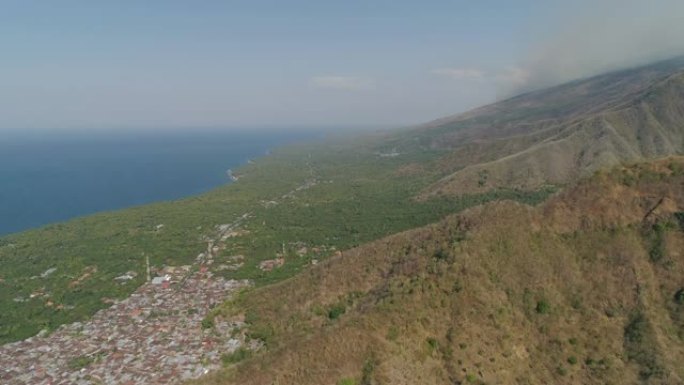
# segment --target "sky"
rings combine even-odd
[[[69,1],[0,0],[0,131],[51,130],[193,129],[210,127],[232,129],[312,127],[407,126],[450,115],[524,91],[684,53],[684,3],[680,0],[593,0],[506,0],[456,1],[358,0],[338,1],[314,0],[183,1],[165,0]]]

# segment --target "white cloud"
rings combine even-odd
[[[518,67],[510,67],[501,71],[495,76],[495,80],[499,86],[507,89],[516,88],[525,85],[529,80],[531,75],[529,71],[525,69]]]
[[[493,86],[503,91],[504,95],[511,95],[509,90],[518,89],[526,85],[530,81],[531,74],[528,69],[520,67],[506,67],[498,69],[484,70],[473,68],[443,68],[432,70],[431,73],[437,75],[442,76],[461,81],[475,81],[480,84]]]
[[[313,87],[318,88],[345,90],[355,90],[370,89],[374,88],[374,83],[372,79],[350,76],[316,76],[311,78],[310,82]]]
[[[529,73],[524,81],[509,89],[509,93],[517,93],[545,87],[614,70],[638,66],[684,54],[684,24],[681,19],[684,14],[684,2],[680,0],[601,0],[574,0],[562,19],[555,21],[554,28],[550,29],[541,40],[532,46],[530,51],[519,64]]]
[[[478,69],[468,68],[440,68],[431,71],[432,73],[437,75],[444,76],[457,80],[479,80],[483,79],[486,75],[484,71]]]

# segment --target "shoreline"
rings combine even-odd
[[[73,201],[65,198],[62,204],[50,207],[50,211],[57,214],[43,214],[43,218],[24,222],[32,222],[25,225],[0,226],[0,239],[17,235],[23,233],[42,229],[92,216],[102,215],[119,211],[139,208],[143,206],[168,203],[196,198],[237,181],[236,171],[265,157],[269,156],[273,150],[298,143],[318,140],[314,135],[309,133],[293,132],[283,133],[277,138],[267,137],[260,138],[265,142],[265,146],[254,147],[254,151],[245,151],[245,147],[259,140],[262,133],[240,137],[243,143],[238,140],[232,144],[239,149],[241,153],[233,155],[235,159],[213,167],[214,171],[206,172],[201,183],[197,183],[195,189],[188,189],[164,196],[159,196],[160,192],[154,183],[148,184],[150,192],[144,197],[139,196],[132,198],[126,203],[121,201],[118,195],[113,194],[109,197],[110,201],[97,203],[89,202],[92,207],[81,210],[72,209],[70,214],[65,215],[64,210],[69,211],[68,205],[77,205],[75,197]],[[18,192],[13,200],[27,207],[38,207],[46,204],[46,200],[37,198],[32,202],[24,196],[18,197]],[[25,218],[26,214],[12,207],[4,207],[0,205],[0,213],[6,212],[4,218]],[[95,183],[84,176],[77,185],[63,187],[61,196],[68,195],[68,190],[79,190],[84,186]],[[123,182],[118,189],[122,195],[136,190],[139,185],[128,182],[128,187]],[[16,189],[30,190],[35,181],[28,181],[26,177],[19,180],[24,183],[12,187]],[[176,177],[168,169],[159,171],[165,173],[165,178],[170,179]],[[42,146],[37,142],[29,141],[25,146]],[[206,135],[205,142],[211,144],[211,138]],[[106,146],[112,146],[117,143],[102,142]],[[88,146],[87,141],[82,141],[79,145]],[[217,172],[222,168],[226,171],[226,165],[229,172]],[[58,178],[54,175],[46,175],[46,178]],[[112,159],[109,164],[115,164],[118,160]],[[171,184],[167,179],[162,183],[167,185]],[[60,172],[64,173],[72,172],[67,169]],[[39,169],[45,166],[39,165],[35,169]],[[180,185],[174,183],[171,188]],[[214,182],[207,182],[210,177]],[[0,177],[3,171],[0,167]],[[4,226],[8,230],[1,230]],[[189,142],[188,147],[193,146]]]

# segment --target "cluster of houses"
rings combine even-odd
[[[244,266],[244,255],[221,258],[223,262],[214,264],[229,238],[247,235],[248,231],[240,228],[253,214],[245,213],[232,223],[216,226],[214,236],[205,238],[207,249],[198,255],[193,265],[175,267],[169,266],[155,271],[156,276],[152,278],[148,259],[147,264],[147,282],[124,301],[109,300],[111,307],[99,311],[88,321],[63,325],[51,333],[43,333],[25,340],[0,346],[0,385],[37,384],[46,385],[69,384],[85,385],[90,384],[172,384],[199,377],[221,366],[221,354],[229,354],[242,347],[257,349],[260,342],[247,339],[241,320],[215,320],[212,328],[203,329],[202,322],[210,309],[227,299],[238,290],[250,284],[246,281],[227,280],[213,275],[212,271],[236,270]],[[335,248],[312,247],[300,242],[289,243],[299,257],[317,258],[332,251],[339,253]],[[261,270],[270,271],[285,265],[285,244],[282,253],[277,253],[275,259],[263,261],[258,265]],[[313,177],[281,198],[292,198],[297,192],[313,187],[319,182]],[[77,285],[97,271],[95,266],[89,266],[70,285]],[[130,271],[113,279],[123,285],[136,278],[138,273]],[[46,277],[55,272],[50,268],[40,276]],[[32,296],[46,296],[45,292],[36,292]],[[268,201],[267,206],[275,206],[277,201]],[[164,225],[157,225],[155,231],[161,231]],[[314,265],[319,260],[311,258]],[[18,303],[25,298],[15,298]]]
[[[114,302],[111,307],[101,310],[86,322],[63,325],[51,334],[44,333],[22,341],[0,346],[0,385],[29,384],[171,384],[198,377],[221,366],[221,354],[228,354],[242,346],[253,347],[239,331],[243,326],[240,321],[217,320],[213,329],[203,329],[202,321],[212,307],[222,302],[237,290],[249,284],[245,281],[237,281],[214,277],[207,270],[195,265],[190,267],[166,267],[162,274],[143,285],[127,299]]]
[[[278,256],[277,258],[269,260],[265,260],[260,262],[259,267],[262,271],[270,271],[276,268],[283,266],[285,262],[285,260],[283,256]]]

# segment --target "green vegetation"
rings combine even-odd
[[[234,364],[244,360],[248,358],[252,355],[252,351],[243,347],[240,347],[231,353],[222,355],[221,359],[222,363],[226,366]]]
[[[624,344],[629,359],[639,364],[640,368],[639,374],[642,379],[647,379],[653,377],[662,377],[664,373],[664,369],[661,363],[655,344],[652,328],[648,320],[642,312],[638,311],[631,315],[628,323],[625,327],[624,336],[625,337]]]
[[[213,327],[214,325],[213,319],[209,318],[204,318],[201,323],[202,329],[209,329]]]
[[[154,204],[121,211],[99,214],[4,237],[0,241],[0,286],[0,307],[0,343],[26,338],[43,329],[51,330],[63,323],[85,319],[107,305],[106,300],[124,298],[144,282],[145,257],[155,266],[190,264],[206,247],[205,237],[216,237],[217,225],[234,222],[244,214],[250,214],[241,227],[248,234],[227,239],[221,256],[246,255],[244,266],[238,270],[217,272],[229,278],[254,280],[258,285],[273,283],[292,276],[316,260],[325,259],[337,250],[347,249],[381,237],[436,221],[444,216],[491,200],[510,199],[531,203],[542,201],[552,190],[529,192],[501,190],[455,198],[437,198],[420,202],[412,200],[422,189],[442,176],[438,171],[404,174],[402,170],[413,165],[429,165],[439,159],[445,152],[417,147],[396,157],[378,157],[380,139],[363,140],[287,147],[236,171],[240,181],[203,195],[174,202]],[[285,265],[268,272],[258,269],[260,263],[285,250]],[[132,280],[114,280],[129,271],[137,274]],[[302,246],[309,248],[305,254],[297,253]],[[337,309],[330,315],[339,316]]]
[[[647,239],[649,243],[649,255],[652,262],[656,263],[661,262],[664,257],[666,253],[665,246],[665,241],[664,237],[669,227],[667,223],[657,222],[651,228],[647,235]]]
[[[260,318],[256,312],[251,311],[246,313],[245,317],[245,321],[249,326],[248,337],[251,339],[258,340],[262,342],[268,347],[273,336],[275,332],[272,326],[265,323],[261,322]],[[217,311],[221,311],[220,307]],[[217,313],[213,313],[214,315]]]
[[[684,288],[680,288],[675,294],[674,297],[674,301],[679,305],[684,305]]]
[[[551,306],[550,305],[545,299],[542,299],[537,302],[535,309],[538,314],[548,314],[550,311]]]
[[[437,350],[439,346],[438,340],[433,337],[430,337],[426,339],[426,341],[431,353]]]
[[[388,330],[386,337],[386,338],[391,341],[395,341],[398,339],[400,332],[399,334],[399,329],[395,326],[391,326]]]
[[[589,357],[585,359],[585,364],[590,370],[596,372],[601,371],[605,371],[611,368],[608,360],[604,358],[603,358],[596,360],[590,357]]]
[[[327,315],[330,320],[334,320],[338,318],[346,312],[346,307],[344,303],[340,303],[333,305],[328,311]]]
[[[337,383],[337,385],[357,385],[358,383],[355,379],[351,378],[342,378],[344,379],[340,379]]]
[[[86,367],[92,363],[95,362],[96,358],[97,357],[93,356],[81,355],[70,360],[67,364],[68,368],[72,370],[79,370]]]
[[[647,326],[646,320],[642,313],[635,313],[631,318],[629,322],[625,328],[625,337],[627,342],[632,343],[639,343],[643,342]]]
[[[567,375],[567,370],[563,365],[559,365],[556,370],[556,372],[559,374],[557,375],[563,376]]]
[[[680,231],[684,231],[684,212],[676,212],[675,214],[674,212],[675,219],[676,219],[679,226]]]
[[[373,375],[378,364],[377,360],[374,355],[372,355],[365,360],[362,370],[360,385],[369,385],[373,384]]]

